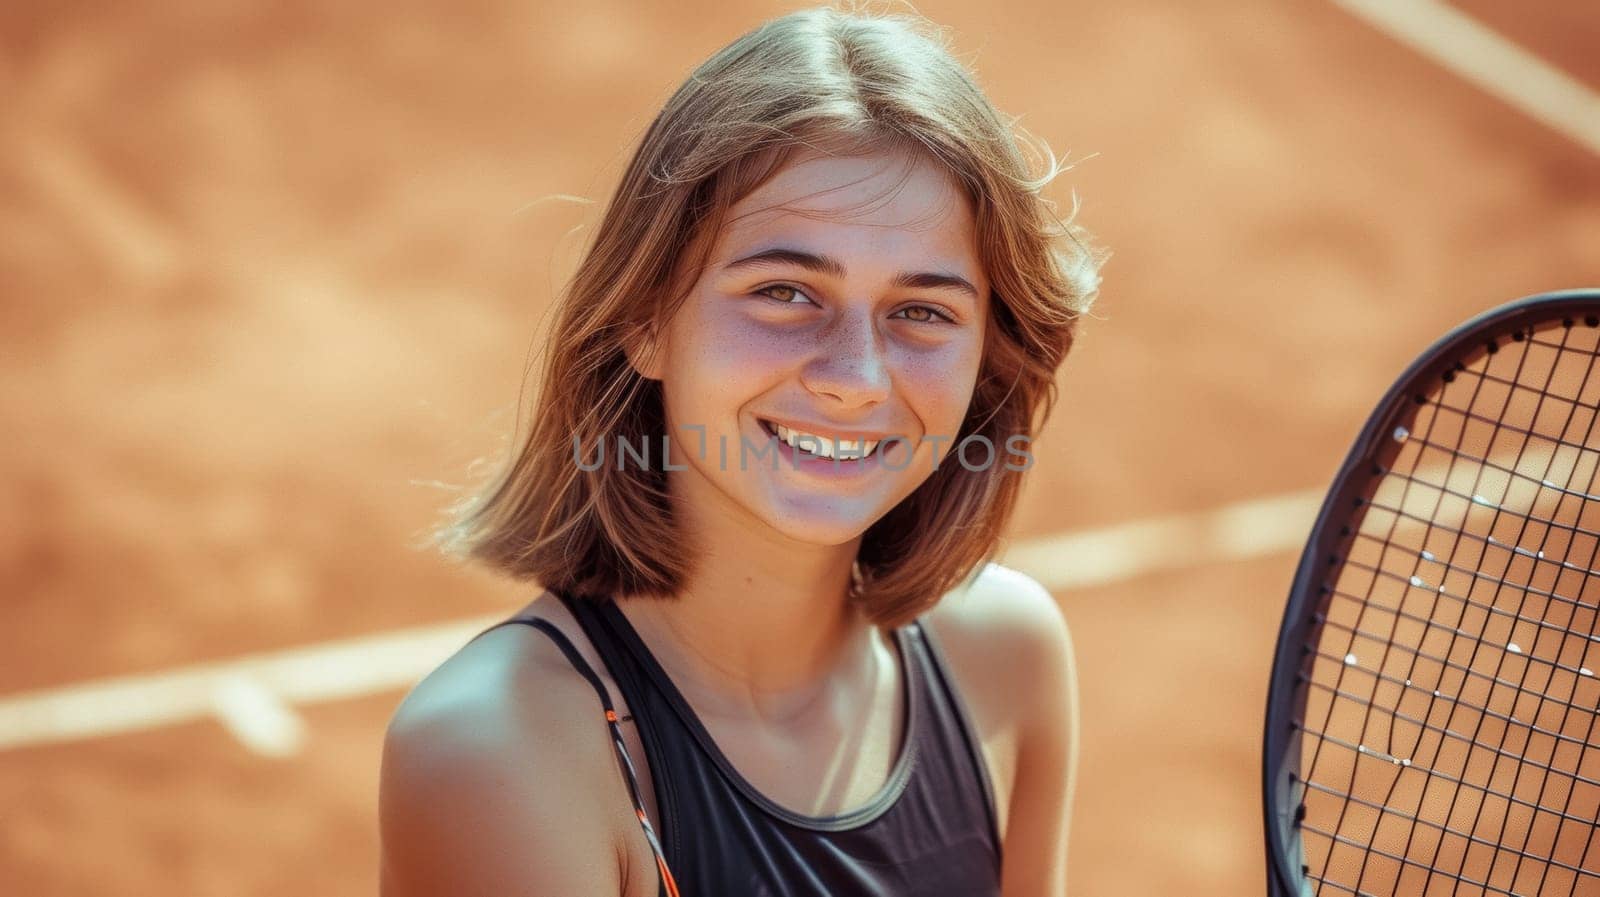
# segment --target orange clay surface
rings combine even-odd
[[[532,593],[410,547],[467,473],[510,427],[528,352],[597,208],[539,198],[568,193],[603,201],[637,135],[690,67],[736,34],[791,5],[694,2],[255,4],[178,0],[157,4],[22,3],[0,5],[0,609],[0,696],[515,609]],[[1325,486],[1376,398],[1413,355],[1458,321],[1497,303],[1547,289],[1600,284],[1600,157],[1327,2],[969,3],[928,0],[918,8],[952,29],[996,103],[1079,164],[1052,189],[1113,252],[1098,310],[1062,373],[1063,400],[1042,438],[1013,535],[1020,540]],[[1058,593],[1078,642],[1084,729],[1069,878],[1074,897],[1261,894],[1259,728],[1274,637],[1296,557],[1287,552]],[[0,893],[11,895],[360,895],[376,893],[376,786],[382,729],[402,690],[302,707],[309,738],[290,758],[256,756],[210,720],[0,753]],[[1469,1],[1460,7],[1599,90],[1600,27],[1587,0]]]

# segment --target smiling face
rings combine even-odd
[[[729,510],[740,527],[757,522],[795,540],[834,546],[853,541],[927,479],[951,451],[974,393],[988,315],[988,284],[978,254],[970,203],[946,172],[919,156],[876,152],[850,156],[799,155],[759,188],[733,206],[700,276],[662,334],[656,353],[638,369],[662,383],[674,463],[688,468],[670,473],[674,495],[692,506],[691,518],[703,522],[712,505]],[[829,460],[793,450],[772,434],[792,431],[865,443],[893,435],[863,460]]]

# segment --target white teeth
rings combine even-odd
[[[782,425],[773,424],[780,439],[792,447],[808,453],[832,459],[855,460],[870,456],[880,442],[874,440],[869,441],[853,440],[835,440],[824,437],[792,430]]]

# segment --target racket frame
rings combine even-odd
[[[1367,420],[1338,471],[1308,537],[1290,591],[1275,650],[1266,705],[1262,762],[1268,897],[1309,897],[1316,893],[1303,871],[1304,852],[1297,823],[1305,788],[1298,778],[1302,733],[1292,722],[1303,717],[1306,690],[1297,687],[1301,675],[1308,675],[1315,657],[1310,646],[1320,633],[1313,617],[1326,609],[1331,599],[1327,572],[1341,563],[1365,512],[1364,507],[1402,444],[1393,437],[1398,426],[1409,429],[1429,393],[1437,391],[1446,372],[1464,368],[1508,339],[1529,338],[1537,326],[1568,319],[1576,326],[1600,327],[1600,289],[1569,289],[1527,296],[1486,311],[1453,328],[1416,358],[1394,382]]]

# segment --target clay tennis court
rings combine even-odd
[[[0,7],[0,526],[0,894],[272,895],[376,893],[376,789],[383,725],[409,685],[484,621],[509,614],[535,594],[414,547],[478,458],[493,456],[513,424],[528,352],[598,210],[559,196],[604,200],[634,140],[688,69],[736,34],[795,4],[583,3],[224,4],[179,0],[163,4],[10,4]],[[1099,305],[1061,375],[1063,400],[1040,440],[1007,560],[1050,584],[1075,631],[1084,729],[1069,859],[1073,896],[1261,894],[1260,719],[1281,608],[1314,507],[1373,403],[1414,354],[1462,319],[1523,294],[1600,283],[1600,18],[1585,0],[1123,2],[927,3],[917,8],[950,29],[997,105],[1078,164],[1051,189],[1112,252]]]

